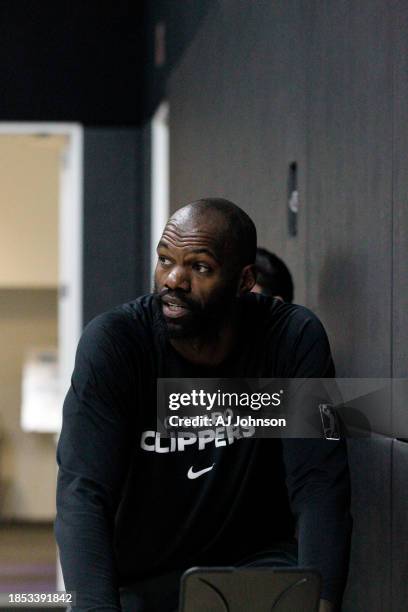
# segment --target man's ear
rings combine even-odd
[[[256,283],[256,270],[255,265],[252,264],[245,266],[242,270],[238,288],[238,295],[241,295],[245,293],[250,292]]]

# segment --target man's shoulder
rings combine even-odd
[[[244,296],[244,302],[250,316],[264,328],[284,328],[289,330],[301,332],[308,328],[317,330],[323,330],[323,326],[318,316],[305,306],[284,302],[280,299],[260,294],[251,293]]]
[[[260,347],[267,348],[271,363],[274,364],[271,371],[278,372],[280,376],[298,378],[334,376],[334,371],[329,342],[326,332],[319,318],[310,310],[303,306],[286,303],[276,299],[260,295],[254,300],[249,298],[253,311],[256,328],[255,341]]]

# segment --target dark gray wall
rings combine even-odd
[[[406,376],[408,351],[408,289],[407,278],[408,226],[407,187],[408,104],[408,11],[404,3],[375,0],[328,2],[294,0],[265,3],[238,3],[231,0],[214,1],[193,40],[171,77],[167,93],[170,102],[171,208],[208,194],[230,198],[250,213],[259,228],[259,242],[285,259],[293,271],[296,285],[295,301],[308,305],[321,317],[329,333],[339,376],[362,377]],[[353,490],[352,508],[354,524],[350,574],[343,608],[345,612],[402,612],[406,606],[405,590],[398,585],[408,570],[408,535],[404,481],[408,476],[406,454],[408,446],[392,439],[398,434],[389,427],[377,439],[349,442]],[[299,236],[290,238],[287,227],[287,173],[290,162],[298,161],[300,199]]]
[[[393,290],[392,294],[393,302],[393,373],[395,377],[408,377],[408,230],[408,192],[407,188],[408,166],[408,65],[408,3],[398,2],[393,15],[393,35],[394,51],[393,76],[394,89],[393,108],[393,250]],[[405,435],[408,439],[408,427]]]
[[[323,11],[321,3],[314,3],[308,65],[308,156],[307,217],[308,231],[307,304],[321,316],[333,341],[334,355],[339,376],[391,376],[391,289],[392,225],[392,68],[390,14],[389,3],[383,0],[370,0],[361,2],[326,2]]]
[[[230,198],[244,208],[253,218],[258,228],[260,245],[271,247],[288,262],[295,276],[297,301],[305,302],[305,224],[306,134],[304,128],[306,101],[306,42],[309,35],[308,0],[295,2],[241,3],[230,1],[214,3],[195,39],[182,59],[170,82],[169,90],[170,110],[170,125],[171,203],[173,208],[188,201],[209,195]],[[287,180],[289,164],[297,160],[299,167],[299,186],[303,197],[299,218],[299,236],[292,240],[287,240]]]
[[[393,100],[393,276],[392,298],[393,326],[392,334],[393,358],[392,364],[393,376],[397,378],[408,377],[408,199],[408,155],[408,8],[408,3],[399,1],[393,15],[393,48],[394,52],[393,73],[394,95]],[[408,598],[408,583],[407,579],[408,555],[407,547],[400,544],[408,541],[408,495],[406,494],[408,467],[408,431],[407,406],[405,401],[399,401],[396,393],[395,410],[399,422],[405,426],[401,435],[401,424],[398,428],[396,435],[403,437],[405,441],[394,441],[393,458],[393,490],[394,490],[392,524],[393,554],[392,561],[392,592],[398,610],[406,609]]]
[[[338,376],[391,377],[392,197],[392,48],[389,7],[383,0],[365,2],[335,3],[313,4],[311,16],[312,27],[308,57],[308,103],[307,118],[308,144],[307,195],[307,304],[321,316],[332,342]],[[389,439],[372,441],[354,440],[348,442],[352,479],[352,512],[355,526],[351,553],[350,576],[344,602],[345,610],[391,610],[392,519],[391,515],[392,443]]]
[[[191,2],[176,2],[172,0],[143,0],[143,36],[144,40],[143,59],[143,120],[149,120],[157,107],[166,94],[167,78],[176,65],[194,37],[196,32],[209,9],[215,4],[218,0],[202,0]],[[155,37],[155,31],[157,24],[164,24],[164,42],[165,56],[163,65],[157,65],[155,55],[156,42]]]
[[[148,264],[148,244],[149,226],[141,188],[143,172],[141,151],[142,135],[138,129],[88,128],[84,130],[84,238],[83,261],[84,268],[83,279],[83,319],[85,324],[94,316],[118,304],[135,298],[146,291],[146,268]]]

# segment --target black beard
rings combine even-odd
[[[229,317],[236,301],[235,296],[231,297],[231,291],[226,288],[221,292],[215,296],[213,300],[204,307],[187,297],[181,291],[172,291],[166,290],[158,291],[156,284],[155,287],[155,294],[157,301],[161,318],[164,324],[165,333],[169,339],[177,339],[200,338],[204,337],[210,339],[216,337],[223,326]],[[166,318],[162,312],[162,303],[161,298],[165,295],[169,295],[183,302],[189,309],[189,314],[181,320]]]

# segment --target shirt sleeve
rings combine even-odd
[[[126,473],[130,454],[129,381],[128,363],[115,344],[115,338],[106,315],[101,315],[91,321],[85,329],[78,346],[71,384],[65,399],[63,409],[63,425],[57,448],[57,460],[59,467],[57,486],[57,514],[55,529],[66,590],[76,592],[76,605],[72,608],[72,612],[108,612],[121,610],[120,603],[113,544],[114,519]]]
[[[321,597],[340,605],[347,577],[352,522],[349,510],[350,506],[350,484],[346,440],[334,441],[323,439],[286,439],[282,441],[287,484],[291,506],[297,519],[298,529],[299,565],[318,570],[322,578],[322,590]],[[315,378],[334,377],[334,368],[327,336],[321,322],[312,313],[303,325],[293,350],[293,364],[291,378]]]

